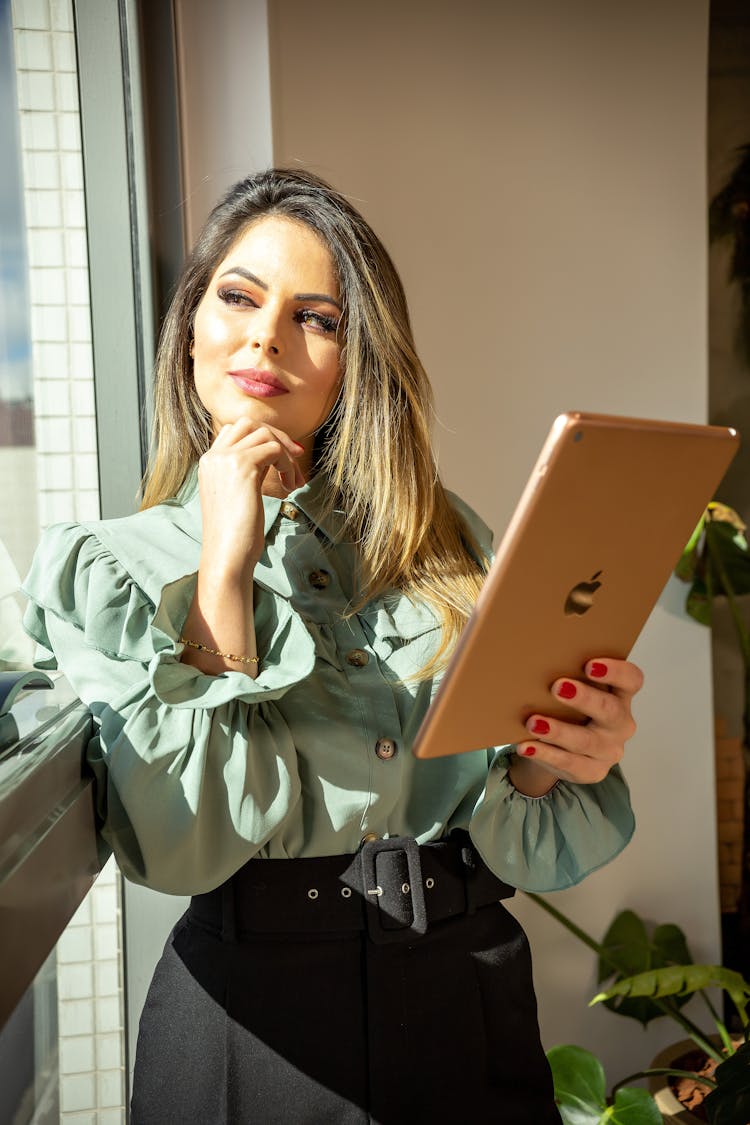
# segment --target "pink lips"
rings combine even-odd
[[[246,394],[256,397],[273,397],[288,393],[287,388],[274,376],[270,372],[257,369],[244,369],[244,370],[228,372],[229,376],[238,387]]]

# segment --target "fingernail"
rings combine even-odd
[[[575,685],[569,681],[563,681],[558,688],[558,696],[564,699],[573,699],[577,693],[577,689]]]
[[[536,752],[536,748],[532,745],[523,748],[521,752],[523,756],[530,756],[528,757],[534,756]]]
[[[533,721],[531,728],[532,733],[543,735],[549,734],[550,729],[550,725],[544,718],[538,718]]]
[[[608,669],[606,664],[599,662],[594,662],[590,665],[589,676],[595,678],[602,678],[607,675]]]
[[[302,451],[304,450],[304,446],[301,442],[294,441],[294,443],[297,447],[299,449]]]

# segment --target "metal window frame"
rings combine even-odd
[[[147,197],[142,135],[136,11],[132,0],[74,0],[88,247],[101,512],[104,519],[132,513],[147,459],[150,414],[149,371],[153,352],[153,320],[148,249]]]

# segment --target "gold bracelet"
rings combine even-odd
[[[218,657],[236,662],[247,664],[259,664],[259,656],[251,656],[251,657],[229,653],[225,653],[211,648],[200,642],[189,640],[180,635],[179,642],[183,644],[201,651]]]

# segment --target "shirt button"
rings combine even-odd
[[[380,838],[374,833],[368,833],[362,836],[360,843],[360,846],[377,840]]]
[[[281,503],[281,511],[282,515],[291,520],[296,520],[299,515],[299,509],[289,502],[285,501]]]
[[[376,742],[375,749],[376,755],[382,760],[389,760],[394,757],[397,751],[397,746],[396,742],[388,738],[381,738]]]
[[[369,663],[369,656],[366,651],[359,649],[354,649],[346,654],[346,659],[349,664],[356,667],[363,667]]]
[[[310,584],[314,589],[321,590],[327,588],[330,582],[330,576],[328,572],[322,569],[311,572],[308,577]]]

